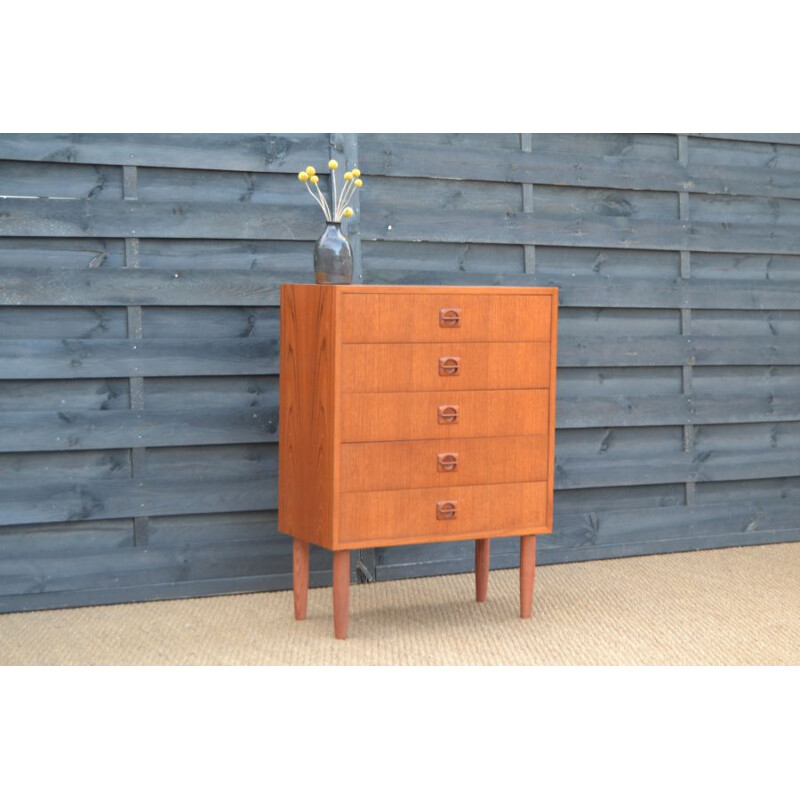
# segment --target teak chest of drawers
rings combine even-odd
[[[334,635],[347,637],[351,549],[474,538],[476,542],[476,594],[479,601],[486,599],[491,537],[521,536],[520,587],[521,616],[531,616],[536,536],[552,530],[557,304],[557,289],[541,288],[330,286],[284,284],[281,291],[279,479],[279,530],[292,536],[295,616],[305,619],[309,571],[309,542],[333,551]]]

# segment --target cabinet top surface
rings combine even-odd
[[[473,286],[451,285],[367,285],[363,284],[329,285],[286,283],[281,286],[296,288],[302,287],[311,288],[321,291],[333,291],[343,293],[370,294],[528,294],[557,296],[559,290],[555,287],[527,286]]]

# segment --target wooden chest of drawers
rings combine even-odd
[[[551,532],[554,450],[557,290],[541,288],[330,286],[285,284],[281,292],[279,496],[279,530],[294,537],[294,586],[296,618],[305,618],[308,583],[308,544],[312,543],[334,551],[334,621],[336,638],[346,638],[351,549],[471,538],[476,541],[476,599],[485,600],[491,537],[521,536],[521,616],[531,615],[536,535]]]

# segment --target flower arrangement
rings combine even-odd
[[[352,199],[357,189],[362,187],[361,171],[355,168],[344,173],[344,184],[340,193],[337,192],[336,171],[339,165],[335,159],[331,159],[327,164],[331,171],[333,203],[333,211],[319,188],[319,178],[314,167],[310,165],[304,170],[298,173],[298,179],[304,184],[311,195],[321,208],[327,222],[341,222],[342,218],[353,217],[354,211],[348,204]]]

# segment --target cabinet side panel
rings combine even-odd
[[[330,288],[313,285],[283,285],[281,292],[280,372],[279,387],[279,531],[327,548],[332,548],[334,436],[334,368],[335,364],[334,323],[335,294]]]
[[[557,339],[558,317],[558,290],[554,288],[551,300],[551,312],[550,369],[551,373],[550,384],[550,397],[549,424],[548,428],[549,438],[548,465],[549,464],[546,525],[550,532],[553,528],[554,476],[555,432],[557,384]]]

